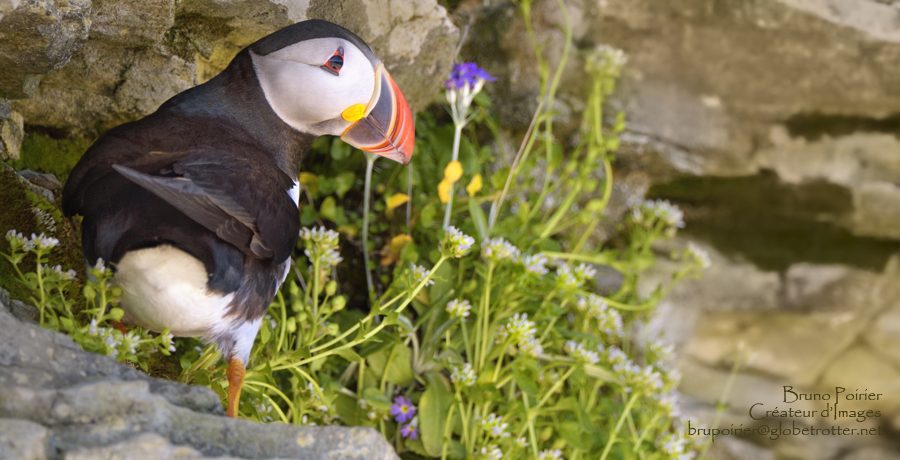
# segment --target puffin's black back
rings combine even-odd
[[[209,273],[209,288],[223,292],[237,292],[234,303],[254,304],[246,317],[261,316],[273,295],[285,260],[295,245],[299,229],[298,210],[287,194],[296,178],[302,154],[312,141],[312,136],[292,129],[271,110],[258,83],[249,53],[246,48],[238,54],[226,70],[208,82],[176,95],[147,117],[112,129],[91,146],[72,171],[63,191],[63,209],[66,216],[83,215],[82,239],[86,259],[92,265],[98,257],[115,265],[127,251],[164,244],[171,244],[198,258]],[[223,241],[217,233],[113,169],[113,165],[125,166],[141,173],[164,178],[187,174],[239,203],[252,213],[274,255],[269,258],[252,257],[249,239],[245,244]],[[290,26],[250,46],[270,52],[297,41],[296,36],[334,36],[322,29],[321,21],[313,21],[307,28],[301,23]]]

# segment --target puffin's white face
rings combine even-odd
[[[268,103],[276,114],[287,124],[298,131],[319,135],[335,135],[354,146],[404,163],[408,162],[412,154],[414,136],[411,112],[402,94],[380,62],[373,62],[353,43],[338,37],[328,37],[302,41],[265,55],[260,55],[250,52],[258,78]]]

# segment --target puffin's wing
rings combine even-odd
[[[287,192],[293,184],[290,178],[267,158],[233,154],[221,151],[205,151],[201,150],[178,155],[174,161],[163,165],[157,162],[149,169],[144,165],[112,165],[115,170],[134,183],[151,192],[244,253],[260,259],[274,258],[281,261],[290,255],[299,229],[298,211]]]

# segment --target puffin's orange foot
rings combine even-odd
[[[233,356],[229,361],[226,374],[228,382],[226,415],[233,418],[237,417],[241,391],[245,374],[245,367],[243,361]]]
[[[124,322],[114,320],[110,320],[110,325],[117,330],[123,334],[127,334],[129,331],[128,327],[123,323]]]

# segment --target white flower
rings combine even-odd
[[[588,264],[582,263],[577,266],[574,271],[574,274],[579,280],[584,281],[593,279],[596,275],[597,271],[593,266]]]
[[[517,446],[524,448],[528,446],[528,442],[526,438],[524,436],[516,438],[515,442]]]
[[[462,299],[453,299],[447,303],[445,308],[447,312],[451,318],[460,319],[468,317],[472,308],[471,304],[468,300]]]
[[[317,258],[327,266],[335,266],[342,261],[339,250],[339,234],[335,231],[321,226],[312,229],[304,228],[300,230],[300,238],[305,242],[305,254],[311,261]]]
[[[585,297],[580,297],[576,304],[576,309],[580,312],[594,319],[598,322],[599,329],[608,335],[615,338],[624,336],[624,326],[622,317],[617,310],[609,308],[607,302],[601,297],[592,293]]]
[[[36,234],[32,233],[29,242],[35,247],[40,250],[44,250],[51,249],[55,247],[59,244],[59,240],[55,238],[46,236],[44,233]]]
[[[551,450],[543,450],[539,452],[538,456],[538,460],[562,460],[563,458],[561,450],[557,449]]]
[[[413,277],[414,282],[412,283],[415,285],[422,283],[427,277],[430,271],[422,265],[411,264],[411,270]],[[425,284],[426,287],[434,284],[434,279],[429,279]]]
[[[501,336],[504,338],[508,338],[514,342],[521,343],[533,337],[536,332],[535,322],[529,320],[527,313],[516,313],[504,326],[501,332]]]
[[[693,242],[688,242],[685,252],[686,257],[696,263],[700,268],[705,270],[711,267],[711,259],[707,251]]]
[[[96,319],[92,319],[89,326],[89,330],[88,331],[90,335],[98,335],[98,323]]]
[[[564,345],[564,350],[577,361],[590,364],[597,364],[600,358],[597,352],[586,349],[583,345],[569,339]]]
[[[543,348],[539,340],[535,337],[532,337],[518,343],[518,347],[519,351],[527,355],[534,357],[539,357],[543,352]]]
[[[29,240],[21,233],[13,229],[7,231],[5,236],[10,245],[14,249],[24,246]]]
[[[502,238],[492,238],[485,240],[482,244],[482,256],[489,261],[494,261],[513,260],[518,257],[519,251],[516,247],[506,240]]]
[[[569,290],[578,288],[580,286],[580,282],[567,263],[561,263],[557,268],[556,272],[557,278],[557,283],[563,288]]]
[[[683,213],[679,208],[668,201],[664,200],[650,200],[642,202],[638,207],[632,209],[632,218],[636,223],[650,227],[652,227],[656,220],[664,222],[668,228],[667,232],[684,227]]]
[[[477,376],[471,364],[466,363],[462,366],[457,366],[452,369],[451,376],[451,381],[462,386],[469,386],[474,385],[477,380]]]
[[[102,258],[98,258],[95,262],[94,267],[93,265],[93,270],[99,273],[103,273],[106,272],[107,268],[103,259]]]
[[[481,448],[479,454],[479,458],[485,460],[503,460],[503,453],[498,446],[486,446]]]
[[[535,275],[542,276],[547,274],[548,272],[546,265],[548,261],[547,257],[541,254],[524,256],[521,260],[521,262],[527,272]]]
[[[508,423],[503,422],[503,417],[492,413],[488,417],[483,419],[481,425],[483,430],[490,436],[496,438],[504,438],[510,436],[507,431]]]
[[[475,242],[474,238],[463,233],[455,227],[449,226],[445,234],[442,246],[448,254],[456,258],[464,257],[471,249]]]

